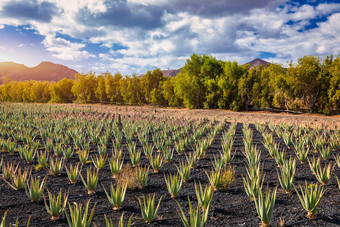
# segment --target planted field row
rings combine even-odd
[[[35,109],[29,108],[29,105],[8,105],[1,109],[0,116],[1,179],[0,184],[0,213],[6,226],[17,221],[23,226],[29,221],[30,226],[44,225],[59,226],[84,226],[88,224],[100,226],[172,226],[176,225],[195,226],[232,226],[239,225],[256,226],[261,222],[263,226],[272,225],[327,225],[338,222],[339,204],[339,185],[340,167],[339,144],[340,132],[323,128],[310,128],[288,124],[275,125],[269,122],[265,124],[246,124],[205,119],[174,118],[152,114],[129,113],[125,115],[98,111],[86,111],[76,108],[65,108],[56,106],[51,109],[42,105]],[[75,225],[76,221],[81,221],[81,225]]]

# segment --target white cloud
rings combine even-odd
[[[0,25],[0,30],[4,28],[6,27],[4,25]]]
[[[234,60],[245,62],[255,57],[262,51],[275,53],[276,57],[268,59],[284,63],[289,59],[293,59],[310,54],[324,56],[333,53],[340,52],[340,28],[338,24],[340,20],[340,4],[329,4],[325,3],[313,6],[306,4],[297,6],[285,5],[277,9],[278,0],[271,4],[261,0],[261,7],[255,7],[255,1],[247,1],[250,6],[232,1],[231,7],[237,8],[237,13],[232,13],[227,10],[224,14],[218,6],[225,7],[225,1],[215,1],[207,13],[199,7],[199,3],[206,4],[201,1],[197,1],[135,0],[127,0],[126,8],[114,12],[123,14],[127,8],[131,13],[135,9],[148,15],[152,19],[159,19],[158,17],[153,17],[152,12],[159,13],[160,23],[154,23],[154,26],[145,27],[144,17],[139,18],[139,14],[127,24],[116,24],[116,15],[108,15],[115,6],[121,6],[125,1],[113,2],[102,0],[47,0],[58,8],[58,13],[52,16],[49,23],[39,21],[5,17],[1,15],[1,9],[9,0],[0,1],[0,29],[7,25],[23,25],[36,30],[39,34],[44,36],[43,45],[55,58],[72,61],[79,61],[88,59],[101,61],[93,64],[93,69],[105,69],[105,63],[107,64],[106,68],[124,73],[141,72],[152,67],[169,68],[176,68],[181,67],[193,52],[209,54],[227,60]],[[111,49],[96,55],[84,50],[86,43],[93,43]],[[318,23],[316,28],[305,30],[306,26],[310,25],[310,20],[326,15],[330,15],[326,22]],[[65,38],[59,38],[57,34],[67,35],[77,40],[72,42]],[[92,17],[84,17],[82,9],[86,9],[86,12]],[[124,47],[123,49],[113,49],[117,44]],[[172,8],[175,4],[184,6],[176,9]],[[213,14],[215,9],[218,14]],[[295,23],[286,24],[291,21]]]
[[[43,40],[43,44],[46,48],[49,51],[53,53],[52,56],[59,59],[64,60],[77,61],[89,58],[90,57],[96,57],[86,51],[82,50],[85,46],[85,44],[81,43],[73,43],[69,41],[62,38],[58,37],[57,38],[48,36]]]

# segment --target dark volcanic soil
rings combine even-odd
[[[104,215],[114,220],[116,226],[120,217],[124,211],[124,224],[133,213],[133,226],[183,226],[177,211],[177,204],[168,193],[164,179],[164,173],[176,173],[175,165],[181,160],[186,160],[184,155],[178,156],[175,151],[173,162],[165,164],[159,173],[149,173],[148,186],[141,190],[127,191],[123,207],[114,213],[104,193],[103,186],[107,189],[112,182],[115,186],[115,181],[112,179],[108,162],[99,173],[100,180],[95,194],[90,196],[80,180],[74,185],[69,184],[65,170],[65,168],[60,176],[48,176],[47,187],[50,192],[58,192],[61,188],[65,191],[69,190],[69,201],[84,203],[91,198],[91,207],[96,203],[95,214],[93,220],[98,226],[105,226]],[[260,220],[257,215],[254,202],[250,201],[245,192],[241,176],[246,174],[245,169],[245,158],[241,151],[244,149],[243,142],[242,123],[237,124],[235,139],[233,150],[236,154],[231,164],[235,166],[237,175],[236,181],[232,183],[226,192],[214,192],[212,204],[209,214],[208,226],[259,226]],[[327,191],[322,199],[318,217],[314,220],[309,220],[305,217],[306,213],[301,204],[295,191],[290,194],[285,194],[279,186],[271,224],[279,227],[281,217],[285,221],[285,225],[300,226],[336,226],[340,224],[340,194],[334,175],[330,182],[326,187]],[[31,215],[31,226],[67,226],[67,221],[64,214],[58,221],[51,221],[49,215],[46,211],[43,199],[36,203],[28,201],[25,191],[15,191],[8,186],[5,181],[0,180],[0,215],[8,209],[7,223],[14,223],[17,217],[23,226]],[[214,155],[218,155],[221,148],[221,134],[217,134],[212,145],[208,150],[206,158],[199,161],[197,167],[192,169],[190,181],[184,183],[179,195],[176,199],[186,212],[188,211],[188,197],[196,206],[196,197],[194,189],[194,182],[209,183],[205,171],[212,169],[211,160]],[[263,186],[269,185],[272,189],[279,184],[277,173],[278,169],[274,159],[269,159],[267,151],[262,144],[263,140],[262,136],[251,123],[250,128],[254,131],[253,141],[262,152],[261,158],[264,163],[265,182]],[[156,193],[156,201],[163,195],[158,215],[158,219],[150,224],[146,224],[141,217],[140,208],[136,198],[148,193]],[[312,182],[318,182],[310,170],[308,164],[301,164],[297,161],[296,178],[296,183],[303,185],[305,181]],[[28,165],[16,154],[1,153],[5,162],[14,161],[23,167]],[[275,135],[275,141],[287,150],[287,157],[291,156],[295,157],[294,150],[286,148],[282,140]],[[78,158],[75,153],[73,159],[66,161],[67,165],[78,163]],[[48,174],[44,171],[38,172],[33,169],[33,174],[43,177]],[[126,148],[124,145],[125,163],[130,163],[129,156]],[[150,163],[142,153],[142,165]],[[340,169],[336,166],[333,174],[340,176]],[[82,169],[82,175],[86,176],[86,168]],[[108,142],[108,150],[110,152],[112,144]],[[227,130],[229,123],[223,128],[223,132]],[[340,152],[339,148],[333,154]]]

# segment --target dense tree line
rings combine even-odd
[[[331,55],[322,60],[318,57],[312,56],[301,57],[296,64],[290,63],[287,69],[277,64],[272,64],[267,67],[250,67],[246,65],[240,65],[236,62],[222,61],[210,56],[193,54],[186,62],[180,73],[175,77],[165,78],[161,70],[157,69],[150,71],[140,77],[135,75],[123,77],[120,73],[113,74],[107,73],[97,76],[93,73],[76,75],[74,80],[65,78],[57,82],[35,81],[15,81],[5,80],[0,87],[0,99],[4,102],[14,102],[69,103],[73,102],[82,103],[107,102],[132,105],[155,104],[166,106],[184,106],[188,108],[215,108],[237,110],[247,110],[251,106],[261,108],[266,107],[292,110],[307,109],[311,112],[318,112],[327,114],[334,110],[338,110],[340,106],[340,55],[334,59]]]

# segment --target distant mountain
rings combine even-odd
[[[58,81],[64,78],[72,78],[78,72],[63,65],[57,64],[50,62],[45,61],[34,67],[28,67],[24,65],[11,62],[0,62],[0,82],[2,82],[4,77],[8,77],[12,80],[24,81],[25,80],[31,80],[54,81]]]
[[[271,63],[268,62],[258,58],[257,58],[253,60],[245,64],[245,65],[248,64],[249,64],[249,69],[253,67],[262,66],[266,67],[270,65]]]
[[[180,69],[168,70],[162,70],[164,78],[165,77],[174,77],[181,71],[181,67]]]

